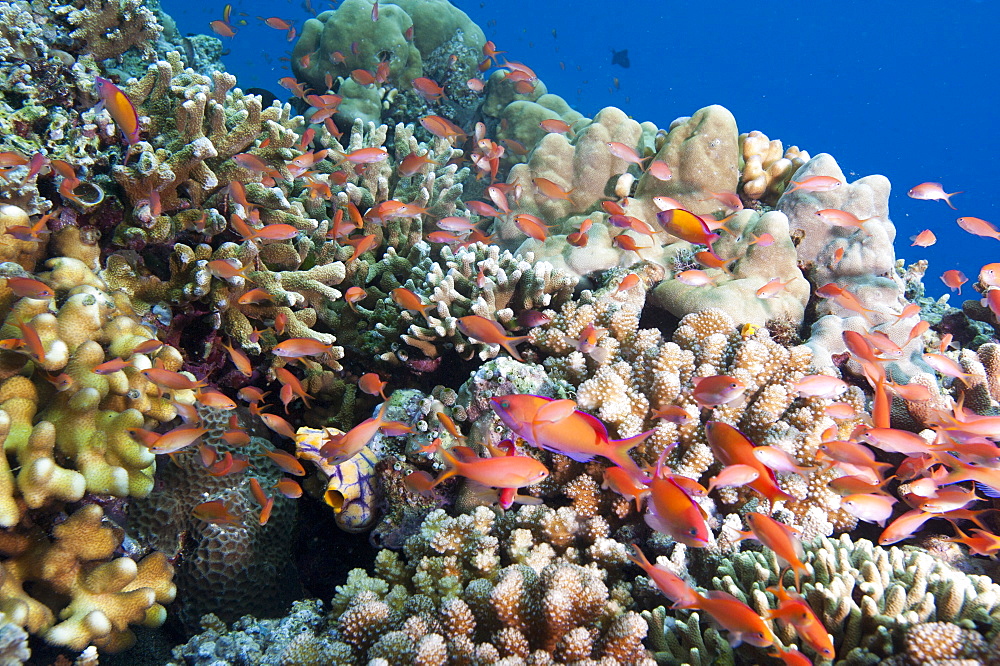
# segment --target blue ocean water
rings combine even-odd
[[[959,0],[946,4],[921,0],[906,3],[852,0],[838,3],[742,2],[542,2],[527,0],[456,2],[510,58],[532,66],[551,92],[562,96],[578,111],[590,117],[604,106],[618,106],[635,118],[661,127],[708,104],[721,104],[734,113],[741,131],[759,130],[787,146],[796,145],[814,155],[823,151],[834,155],[850,180],[878,172],[892,181],[891,217],[897,228],[896,253],[908,263],[924,257],[931,262],[925,284],[931,296],[948,292],[938,277],[947,269],[961,269],[973,282],[981,265],[1000,260],[1000,241],[969,235],[954,223],[959,215],[976,216],[1000,226],[996,179],[1000,141],[1000,97],[994,31],[1000,23],[1000,5],[992,1]],[[279,16],[300,26],[309,15],[307,2],[244,2],[233,2],[233,21],[246,20],[234,38],[223,40],[230,53],[223,59],[242,87],[262,87],[283,95],[275,80],[289,74],[286,58],[291,48],[284,32],[267,27],[255,16]],[[225,2],[169,1],[163,7],[175,18],[182,33],[210,33],[209,22],[221,17]],[[908,189],[924,181],[942,182],[946,192],[965,191],[953,199],[957,212],[940,201],[916,201],[905,196]],[[911,247],[909,237],[930,228],[939,240],[930,248]],[[612,64],[612,50],[628,49],[629,68]],[[315,11],[324,11],[337,3],[312,1]]]

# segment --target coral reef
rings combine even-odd
[[[905,660],[937,648],[943,655],[958,652],[954,644],[960,636],[968,658],[982,658],[984,665],[997,655],[987,645],[1000,628],[1000,589],[989,577],[963,573],[927,553],[912,549],[880,548],[865,540],[852,541],[846,534],[837,539],[819,539],[805,547],[805,558],[812,574],[803,583],[802,594],[832,635],[837,656],[834,664],[875,664],[893,656],[904,660],[887,663],[911,663]],[[650,625],[651,642],[661,663],[737,663],[731,647],[695,613],[674,623],[677,612],[664,611],[662,607],[642,614]],[[771,553],[745,551],[717,561],[688,561],[691,574],[701,565],[711,569],[711,588],[726,591],[763,613],[774,606],[774,595],[765,588],[778,584],[778,566]],[[795,640],[794,632],[779,629],[778,636],[785,645]]]
[[[907,267],[894,256],[888,178],[870,175],[849,183],[836,161],[740,128],[728,109],[710,105],[661,129],[610,106],[587,119],[446,0],[347,1],[306,21],[292,54],[288,101],[246,93],[215,61],[223,47],[214,37],[180,35],[170,18],[139,0],[80,0],[65,6],[0,1],[0,441],[0,659],[25,660],[31,639],[82,653],[79,664],[131,645],[134,626],[158,627],[169,610],[188,640],[172,652],[177,664],[763,664],[795,645],[819,655],[829,634],[840,664],[996,662],[1000,590],[964,552],[994,556],[996,519],[973,484],[994,487],[1000,374],[995,265],[984,267],[975,286],[987,299],[955,309],[924,296],[925,261]],[[864,523],[880,524],[885,544],[938,531],[939,517],[956,522],[955,535],[887,549],[842,534]],[[708,599],[745,603],[756,634],[711,625]],[[673,572],[677,607],[634,577],[629,558],[653,577]],[[786,615],[789,599],[816,613],[809,637]],[[375,561],[343,562],[352,539],[369,540]],[[661,555],[658,570],[637,557],[641,549]]]
[[[572,510],[527,506],[501,519],[483,506],[468,514],[454,518],[439,510],[428,515],[419,533],[407,541],[404,558],[387,549],[379,552],[374,578],[360,569],[353,570],[333,601],[327,628],[298,619],[299,626],[305,625],[309,649],[329,655],[342,663],[365,663],[378,658],[390,664],[495,663],[504,659],[520,659],[542,664],[579,663],[594,660],[604,664],[654,665],[641,644],[647,628],[636,613],[629,610],[632,598],[615,572],[624,560],[624,546],[607,537],[607,526],[600,517],[580,521]],[[225,635],[213,630],[176,649],[175,657],[199,654],[199,646],[223,645]],[[256,623],[248,618],[235,627],[232,641],[248,641],[245,630]],[[291,634],[286,623],[269,631],[275,636]],[[227,659],[234,653],[226,649],[205,656]]]

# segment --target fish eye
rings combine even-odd
[[[510,405],[509,401],[501,401],[500,404],[501,407],[505,409],[509,408],[511,406]]]
[[[691,529],[690,527],[689,534],[692,536],[697,536],[697,529],[694,527],[692,527]]]

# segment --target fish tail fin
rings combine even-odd
[[[430,488],[434,488],[444,481],[458,474],[458,469],[461,463],[455,455],[449,450],[438,444],[437,450],[441,455],[448,467],[432,484]]]
[[[638,466],[629,454],[630,450],[644,441],[654,433],[653,429],[631,437],[619,440],[612,440],[609,442],[614,449],[607,458],[622,468],[634,478],[643,482],[647,482],[649,478]]]
[[[524,362],[523,358],[520,355],[516,348],[516,345],[528,340],[529,336],[526,335],[520,336],[509,337],[500,343],[503,348],[516,360],[520,362]]]
[[[631,542],[630,545],[633,552],[626,552],[626,557],[635,564],[641,568],[645,569],[650,566],[650,563],[640,548],[635,542]]]
[[[948,193],[944,195],[944,199],[947,205],[953,210],[957,210],[955,206],[950,202],[950,197],[951,197],[957,194],[964,193],[964,191],[957,191],[952,193]]]

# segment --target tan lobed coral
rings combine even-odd
[[[657,150],[655,159],[664,161],[671,169],[672,177],[667,181],[662,181],[645,172],[638,182],[635,195],[638,199],[651,202],[653,196],[663,195],[677,199],[686,209],[698,214],[712,213],[721,208],[720,203],[709,196],[709,192],[723,193],[736,192],[739,176],[739,151],[736,121],[731,112],[718,104],[697,110],[690,118],[680,118],[671,123],[666,139]]]
[[[797,169],[810,159],[809,154],[795,146],[783,149],[781,141],[777,139],[771,140],[762,132],[754,130],[748,133],[740,134],[739,140],[743,166],[740,178],[740,193],[750,203],[755,201],[768,205],[773,205],[784,190],[788,181]]]
[[[59,300],[21,298],[10,304],[0,335],[25,342],[23,351],[5,350],[0,357],[0,429],[5,455],[0,457],[0,525],[4,526],[0,602],[11,620],[52,643],[80,650],[92,643],[106,650],[118,650],[132,644],[128,624],[141,622],[156,627],[166,618],[161,604],[173,599],[172,568],[161,553],[152,553],[138,563],[130,558],[111,559],[121,542],[121,532],[105,524],[101,507],[87,502],[66,521],[52,528],[53,542],[45,534],[66,503],[84,500],[87,493],[112,499],[145,496],[152,490],[156,456],[129,435],[132,428],[152,428],[177,416],[174,404],[140,373],[156,361],[175,371],[181,366],[180,354],[167,344],[148,354],[132,354],[136,346],[154,337],[135,317],[126,299],[112,293],[81,259],[93,255],[89,248],[71,245],[80,240],[75,228],[61,230],[55,242],[75,255],[50,258],[40,276]],[[102,374],[93,371],[99,364],[117,357],[130,359],[131,367]],[[3,264],[6,278],[24,274],[14,264]],[[35,333],[38,341],[31,341],[26,331]]]
[[[50,538],[41,524],[17,526],[0,533],[0,551],[4,557],[0,565],[0,606],[10,621],[26,628],[32,633],[41,633],[49,643],[80,651],[92,644],[106,651],[117,651],[131,646],[135,637],[128,627],[134,623],[156,628],[165,621],[166,613],[162,605],[174,600],[173,568],[163,553],[152,553],[138,562],[128,557],[114,557],[122,539],[122,531],[106,523],[103,510],[97,505],[89,504],[77,510],[63,522],[53,527]]]
[[[125,302],[117,302],[106,290],[106,286],[79,260],[61,256],[45,262],[50,271],[40,274],[62,300],[58,309],[49,301],[23,298],[14,303],[1,330],[7,339],[22,336],[14,322],[23,321],[37,333],[43,354],[3,351],[4,378],[0,388],[0,406],[11,424],[5,443],[6,454],[16,459],[17,476],[4,464],[7,509],[0,523],[13,527],[22,517],[13,498],[21,497],[29,509],[41,508],[53,501],[77,501],[87,492],[121,496],[143,496],[151,492],[155,456],[130,436],[128,429],[164,423],[176,417],[176,408],[140,371],[152,367],[155,358],[171,370],[179,369],[181,361],[178,351],[167,345],[150,354],[131,354],[134,347],[154,336],[132,316]],[[94,373],[95,366],[117,357],[130,358],[131,367],[105,374]]]
[[[651,292],[649,304],[678,317],[712,308],[721,309],[737,321],[764,326],[771,324],[798,330],[802,323],[811,292],[810,285],[799,268],[795,245],[791,237],[788,218],[777,210],[761,214],[748,209],[737,213],[727,222],[722,236],[713,246],[714,252],[727,262],[728,271],[709,269],[705,272],[713,279],[709,284],[691,285],[678,275],[698,265],[693,257],[695,247],[685,242],[672,243],[666,250],[671,274]],[[766,233],[774,240],[765,247],[754,242]],[[766,290],[768,285],[781,287],[769,294]]]

